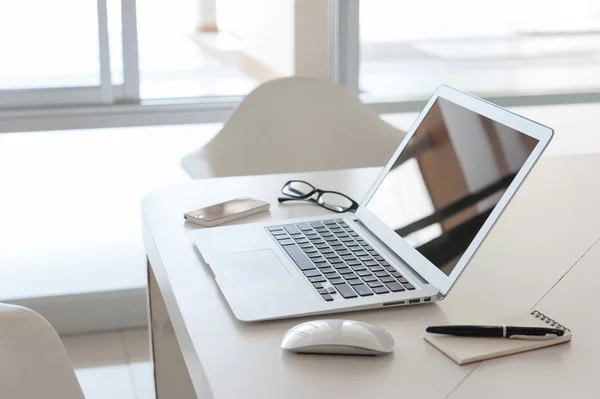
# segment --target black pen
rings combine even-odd
[[[550,339],[564,335],[563,329],[539,327],[529,327],[507,326],[503,325],[499,326],[456,325],[447,325],[445,326],[433,326],[427,327],[426,331],[429,333],[468,337],[488,337],[501,338],[528,339]]]

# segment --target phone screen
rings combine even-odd
[[[189,215],[198,219],[208,221],[214,221],[226,217],[250,210],[259,206],[264,205],[260,202],[247,198],[240,198],[193,211],[187,213]]]

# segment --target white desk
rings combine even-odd
[[[189,234],[195,226],[183,223],[182,212],[239,196],[247,195],[271,201],[271,213],[256,215],[243,222],[315,215],[326,211],[311,204],[277,205],[276,198],[283,183],[290,178],[304,178],[319,187],[342,191],[358,200],[362,198],[379,171],[371,169],[284,175],[257,176],[202,180],[157,191],[143,201],[144,240],[149,260],[149,296],[157,394],[162,398],[229,397],[266,398],[335,397],[408,397],[443,398],[452,393],[452,397],[482,397],[481,387],[510,383],[494,374],[494,365],[501,364],[504,372],[501,377],[518,377],[521,382],[536,374],[535,368],[547,361],[566,369],[586,355],[572,344],[485,362],[483,366],[474,365],[458,366],[422,339],[425,326],[480,317],[490,313],[501,316],[532,307],[600,237],[600,212],[596,206],[600,195],[600,155],[542,158],[448,298],[437,304],[341,314],[337,315],[380,325],[392,333],[398,345],[392,356],[374,358],[297,355],[282,353],[278,346],[282,335],[288,328],[307,319],[293,319],[249,324],[236,321],[213,280],[209,268],[202,263]],[[581,331],[574,327],[574,341],[593,346],[597,340],[580,321],[589,314],[578,315],[580,300],[575,300],[567,311],[573,314],[565,323],[580,326]],[[567,382],[575,393],[585,386],[591,392],[594,382],[589,371],[584,382],[572,377]],[[548,378],[544,392],[566,392],[559,379]],[[600,369],[600,358],[587,356],[585,368]],[[518,369],[518,375],[511,374],[511,365],[533,359]],[[566,289],[570,295],[581,295],[576,287]],[[587,253],[600,261],[600,250]],[[600,270],[592,269],[596,281],[600,275]],[[494,396],[501,390],[484,393]],[[545,207],[533,206],[544,202]],[[591,290],[596,288],[587,280]]]

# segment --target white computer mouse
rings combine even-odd
[[[369,324],[357,321],[349,320],[332,319],[310,321],[297,325],[286,332],[281,343],[281,348],[290,351],[301,353],[335,354],[356,355],[378,355],[390,353],[393,349],[395,344],[393,337],[382,328]]]

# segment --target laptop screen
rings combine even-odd
[[[537,145],[538,140],[474,112],[439,96],[416,130],[413,136],[368,203],[367,208],[446,275],[450,274],[485,222],[505,191]]]

